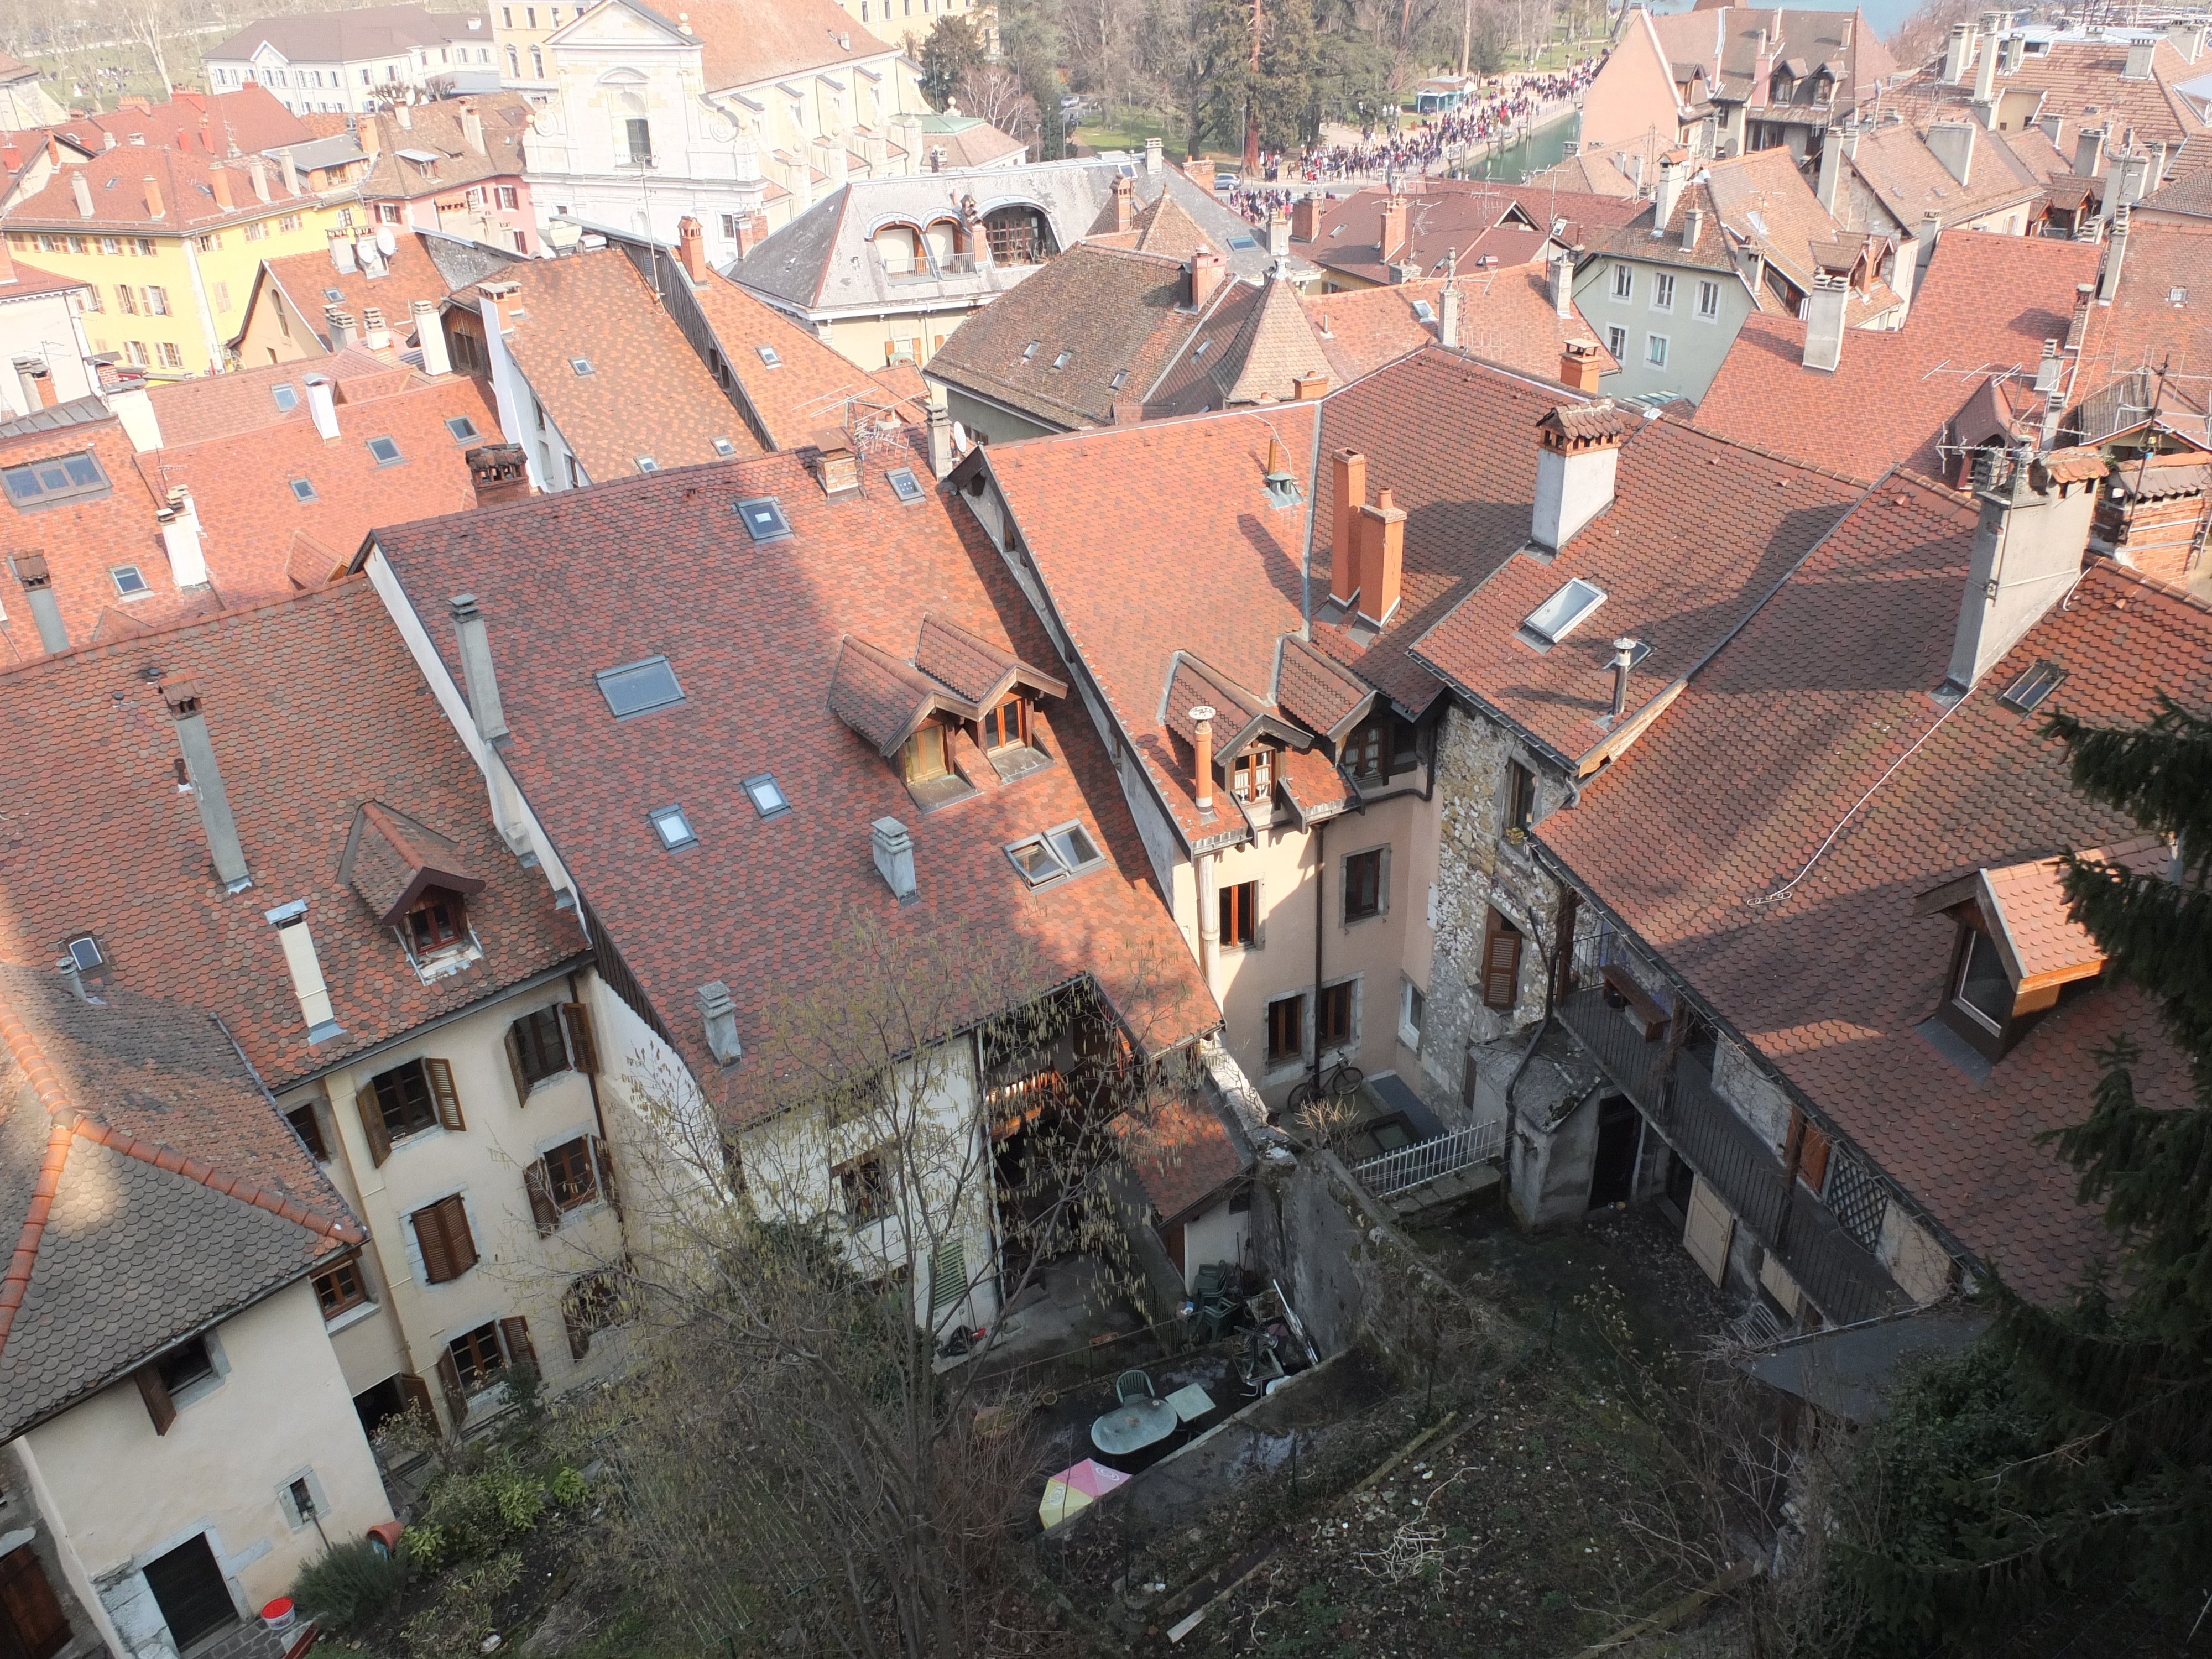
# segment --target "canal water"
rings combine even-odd
[[[1565,158],[1566,143],[1576,137],[1579,116],[1571,111],[1527,136],[1492,150],[1471,163],[1452,169],[1455,176],[1492,179],[1517,184],[1528,174],[1553,166]]]

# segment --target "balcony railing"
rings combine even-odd
[[[1498,1120],[1403,1147],[1353,1165],[1350,1172],[1367,1191],[1378,1199],[1387,1199],[1472,1165],[1501,1158],[1504,1144],[1504,1121]]]
[[[1850,1323],[1902,1308],[1906,1300],[1873,1256],[1848,1235],[1826,1206],[1790,1178],[1770,1146],[1712,1087],[1707,1060],[1691,1053],[1679,1056],[1671,1079],[1666,1076],[1667,1038],[1648,1041],[1624,1012],[1608,1006],[1602,988],[1574,993],[1560,1000],[1557,1012],[1565,1025],[1663,1138],[1701,1176],[1832,1323]]]

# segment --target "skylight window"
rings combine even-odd
[[[1228,239],[1227,246],[1231,250],[1240,250],[1254,248],[1258,246],[1256,239],[1248,234],[1237,234]]]
[[[1194,362],[1204,356],[1212,343],[1212,338],[1210,337],[1199,343],[1193,354]]]
[[[2177,306],[2185,305],[2188,301],[2188,289],[2185,287],[2175,286],[2170,289],[2166,297],[2169,303]]]
[[[588,359],[581,357],[569,359],[573,372],[579,377],[589,376],[594,373],[593,366]]]
[[[297,408],[299,399],[298,390],[290,382],[275,384],[271,389],[275,405],[280,412],[288,413]]]
[[[125,566],[112,568],[111,574],[119,594],[131,596],[148,592],[148,584],[140,568],[137,566]]]
[[[343,289],[332,287],[327,287],[322,291],[326,302],[334,304],[343,302],[345,297]]]
[[[319,499],[311,479],[297,478],[290,481],[289,488],[299,503],[313,503]]]
[[[884,476],[901,504],[912,505],[923,500],[926,493],[912,469],[902,467],[889,471]]]
[[[681,805],[670,805],[649,813],[650,821],[665,849],[672,851],[696,844],[697,837]]]
[[[66,946],[70,961],[80,974],[93,973],[106,966],[106,958],[95,938],[88,933],[70,939]]]
[[[1528,617],[1522,627],[1548,645],[1557,643],[1601,605],[1607,597],[1603,591],[1589,582],[1576,578],[1569,582]]]
[[[717,457],[726,458],[733,457],[736,452],[734,446],[727,437],[716,437],[711,441]]]
[[[599,672],[594,677],[611,713],[618,719],[623,719],[684,701],[684,694],[665,656],[655,656],[641,661]]]
[[[1030,341],[1022,354],[1022,361],[1026,362],[1033,358],[1040,349],[1041,342]]]
[[[1116,371],[1111,378],[1109,389],[1117,392],[1123,389],[1127,382],[1129,372],[1126,368]]]
[[[782,366],[780,356],[773,347],[764,344],[756,346],[756,350],[763,365],[771,369]]]
[[[777,498],[769,496],[740,500],[737,504],[737,512],[754,543],[762,544],[789,538],[793,532]]]
[[[659,470],[659,464],[654,458],[648,456],[636,457],[636,465],[640,474],[648,474],[655,472]]]
[[[1436,319],[1435,310],[1427,300],[1418,300],[1414,301],[1413,308],[1417,319],[1425,324],[1433,322]]]
[[[787,812],[791,810],[788,799],[772,774],[764,773],[744,779],[742,787],[762,817],[773,817]]]
[[[368,440],[367,447],[380,467],[398,464],[402,459],[401,453],[396,441],[387,435]]]
[[[2047,659],[2041,659],[2000,695],[2000,702],[2024,713],[2034,711],[2051,696],[2067,676],[2064,669]]]
[[[1064,369],[1072,361],[1073,354],[1071,350],[1062,350],[1056,356],[1052,365],[1054,370]]]
[[[1085,872],[1103,862],[1103,855],[1080,822],[1072,821],[1008,846],[1004,850],[1031,890],[1050,886]]]
[[[471,420],[465,416],[448,418],[444,423],[453,439],[459,442],[466,442],[476,439],[479,434]]]
[[[63,500],[108,495],[111,487],[96,459],[90,453],[80,453],[0,471],[0,483],[16,508],[27,511],[38,510]]]

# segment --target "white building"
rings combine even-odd
[[[210,50],[206,58],[212,89],[219,94],[255,82],[265,86],[294,112],[362,112],[389,102],[388,88],[404,88],[423,95],[495,91],[501,85],[493,32],[483,14],[434,14],[419,6],[392,6],[265,19],[252,24]]]

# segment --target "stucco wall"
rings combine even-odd
[[[1607,393],[1617,398],[1656,392],[1674,393],[1695,402],[1704,398],[1745,319],[1756,307],[1753,297],[1736,273],[1625,260],[1607,255],[1593,260],[1577,273],[1574,297],[1582,313],[1611,349],[1610,329],[1618,325],[1626,336],[1615,355],[1622,364],[1617,375],[1607,377]],[[1717,284],[1717,313],[1709,319],[1698,315],[1698,287],[1702,281]],[[1654,276],[1663,272],[1675,278],[1671,308],[1656,309]],[[1648,362],[1649,342],[1654,335],[1666,337],[1668,362],[1656,367]],[[1614,297],[1615,267],[1626,269],[1631,274],[1631,292],[1626,299]]]

